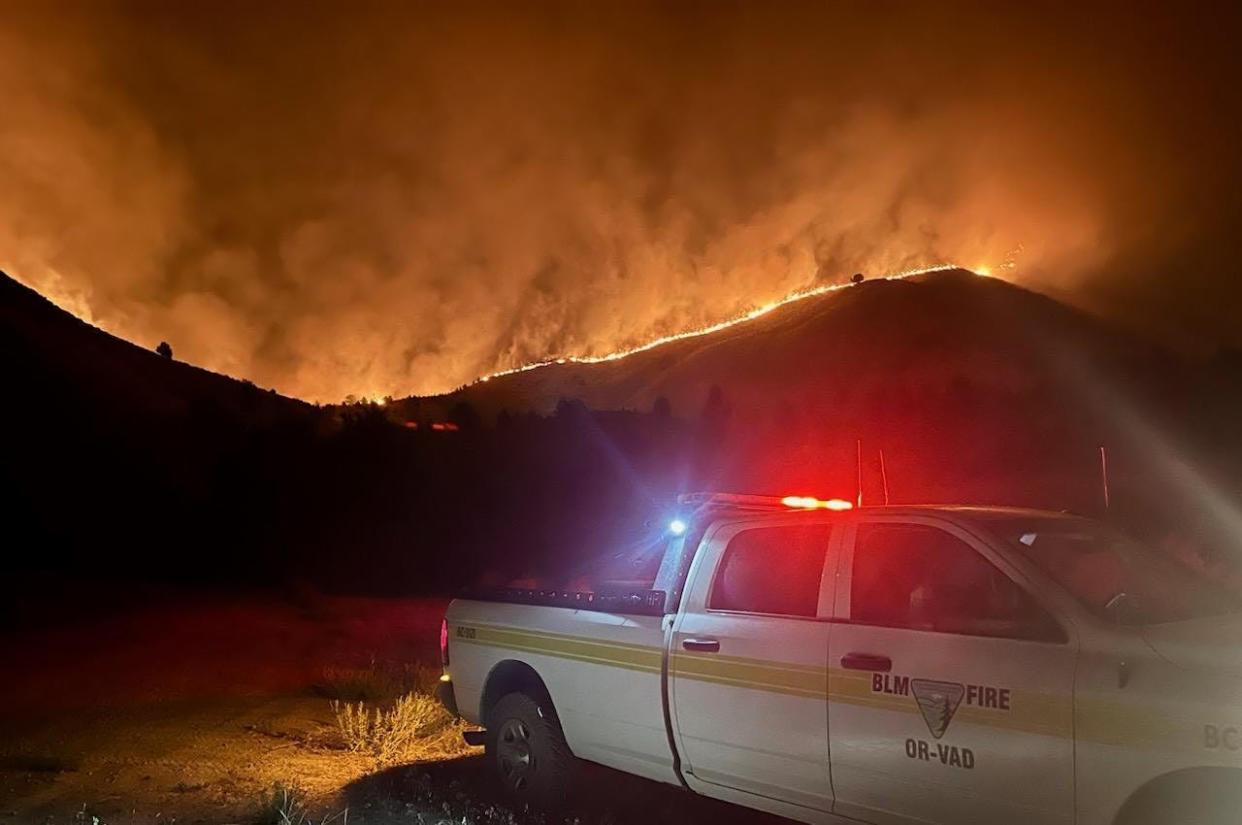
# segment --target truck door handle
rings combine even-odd
[[[866,653],[852,652],[844,655],[841,660],[842,667],[848,669],[881,672],[889,672],[892,668],[892,661],[888,656]]]
[[[720,644],[718,640],[712,639],[697,639],[690,638],[683,640],[682,645],[686,650],[704,652],[718,652],[720,648]]]

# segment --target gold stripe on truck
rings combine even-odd
[[[674,652],[670,660],[670,673],[680,677],[721,684],[815,698],[827,697],[827,670],[821,667],[717,655],[706,656]]]
[[[860,707],[918,715],[918,703],[908,696],[879,693],[872,690],[872,674],[864,672],[714,654],[708,655],[672,651],[669,664],[670,675],[703,682],[843,703]],[[654,674],[661,673],[663,648],[599,639],[494,626],[455,626],[454,642],[493,647]],[[1194,737],[1203,727],[1191,720],[1172,718],[1149,707],[1097,698],[1080,699],[1077,739],[1101,744],[1169,750],[1199,750],[1203,745]],[[956,724],[964,723],[1060,738],[1075,738],[1075,717],[1072,697],[1016,690],[1012,693],[1011,711],[960,706],[954,718]]]
[[[497,647],[603,665],[656,673],[661,672],[663,652],[661,648],[549,633],[535,633],[509,628],[486,626],[470,626],[467,630],[473,631],[473,636],[455,635],[456,642]]]

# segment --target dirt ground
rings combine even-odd
[[[7,635],[0,642],[5,669],[4,701],[0,707],[0,824],[158,825],[162,823],[286,824],[279,810],[283,801],[290,825],[337,823],[481,823],[735,823],[767,821],[757,815],[595,766],[582,766],[581,781],[567,809],[554,813],[512,810],[496,792],[478,750],[463,748],[452,758],[408,759],[394,765],[343,748],[325,687],[325,673],[354,668],[362,672],[390,663],[435,665],[438,625],[445,603],[425,600],[317,600],[309,606],[263,601],[167,603],[90,622]]]
[[[0,793],[4,815],[22,822],[72,822],[84,819],[82,812],[108,823],[197,822],[244,822],[257,820],[263,795],[278,784],[295,784],[316,800],[329,805],[339,789],[365,775],[372,766],[369,758],[316,745],[334,727],[330,708],[325,698],[306,695],[171,701],[117,709],[69,712],[33,720],[8,720],[3,730],[5,744],[0,751]]]

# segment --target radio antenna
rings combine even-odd
[[[884,503],[887,507],[890,502],[889,487],[883,449],[879,448],[879,464],[883,487]]]
[[[1110,507],[1110,493],[1109,486],[1108,465],[1106,447],[1102,445],[1099,448],[1100,469],[1104,508],[1107,512]]]
[[[861,458],[862,452],[861,443],[861,439],[856,440],[856,488],[857,492],[856,505],[860,509],[863,505],[862,468],[862,462]]]

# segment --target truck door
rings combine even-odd
[[[1074,822],[1072,691],[1076,653],[1065,630],[1024,587],[1021,574],[984,543],[948,520],[865,516],[844,530],[836,607],[839,621],[830,640],[829,717],[836,813],[874,821],[1031,824]]]
[[[695,560],[673,636],[669,664],[671,711],[686,781],[699,793],[741,801],[720,789],[729,789],[811,809],[830,810],[832,797],[828,763],[826,670],[833,595],[832,575],[825,575],[833,527],[802,513],[787,523],[768,521],[725,525],[709,536]]]

